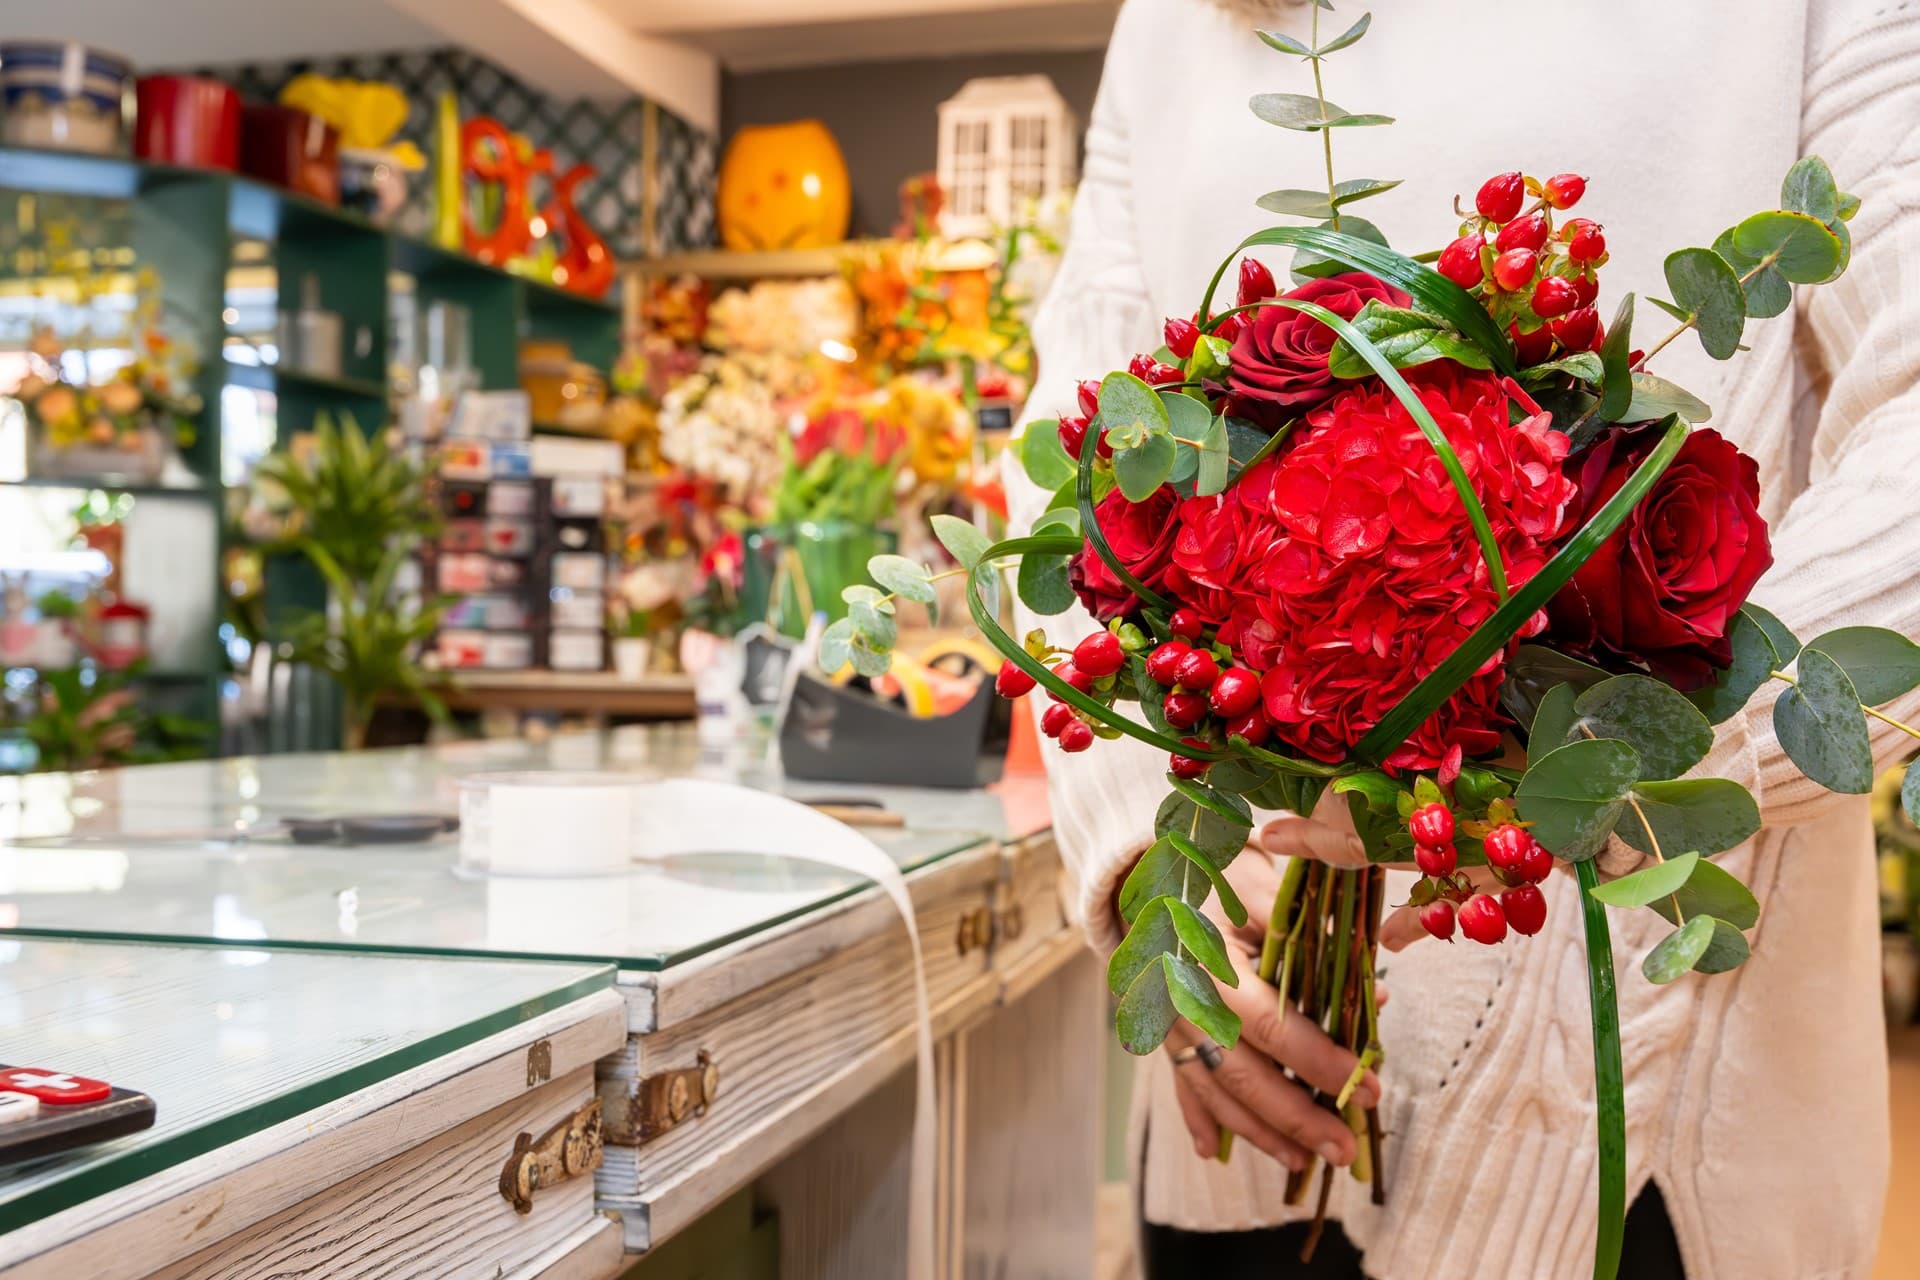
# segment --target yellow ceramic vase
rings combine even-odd
[[[776,125],[744,127],[737,132],[727,146],[718,177],[718,215],[721,240],[728,249],[740,251],[817,247],[843,242],[850,218],[850,185],[844,158],[831,132],[819,120],[803,120]]]

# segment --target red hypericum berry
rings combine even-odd
[[[1542,278],[1535,287],[1530,304],[1535,314],[1544,319],[1553,319],[1572,311],[1577,304],[1577,295],[1570,281],[1561,277],[1549,275]]]
[[[1535,251],[1527,249],[1514,249],[1499,254],[1494,261],[1493,274],[1496,283],[1503,290],[1516,291],[1526,287],[1532,281],[1538,265],[1538,256]]]
[[[997,674],[995,683],[996,689],[1000,696],[1011,699],[1019,697],[1032,690],[1036,683],[1035,678],[1012,661],[1007,659],[1002,665]]]
[[[1069,455],[1077,460],[1081,454],[1089,424],[1087,417],[1073,416],[1062,416],[1058,421],[1058,433],[1063,448]]]
[[[1210,653],[1203,650],[1194,650],[1181,660],[1176,669],[1177,683],[1183,688],[1193,691],[1206,691],[1214,684],[1220,673],[1218,665]]]
[[[1443,899],[1438,899],[1419,909],[1418,918],[1421,925],[1430,935],[1438,939],[1450,941],[1454,935],[1456,911],[1452,903]]]
[[[1488,945],[1496,944],[1504,940],[1507,930],[1507,919],[1499,901],[1487,894],[1475,894],[1456,912],[1462,933],[1470,940]]]
[[[1200,335],[1200,330],[1193,320],[1175,317],[1167,319],[1163,326],[1163,338],[1168,349],[1177,357],[1184,360],[1192,355]]]
[[[1415,844],[1415,863],[1423,874],[1436,877],[1443,877],[1451,874],[1457,868],[1457,850],[1452,843],[1429,843],[1421,842]]]
[[[1577,352],[1589,349],[1599,328],[1598,310],[1590,306],[1583,306],[1554,321],[1550,327],[1555,338],[1568,350]]]
[[[1257,259],[1243,258],[1240,263],[1238,273],[1237,305],[1243,306],[1270,299],[1276,295],[1277,291],[1275,280],[1270,270]]]
[[[1496,223],[1504,223],[1515,217],[1521,209],[1526,194],[1523,175],[1516,171],[1497,175],[1487,180],[1477,192],[1475,204],[1480,215]]]
[[[1271,725],[1263,711],[1257,708],[1244,715],[1229,721],[1224,728],[1230,738],[1237,737],[1256,747],[1265,744],[1271,733]]]
[[[1091,694],[1094,679],[1092,675],[1077,668],[1071,660],[1061,660],[1050,669],[1054,675],[1078,691],[1084,694]],[[1056,694],[1050,691],[1048,696],[1056,701],[1065,701]]]
[[[1056,738],[1067,723],[1075,719],[1076,714],[1074,709],[1064,703],[1055,702],[1049,705],[1042,715],[1040,723],[1043,733],[1050,738]]]
[[[1074,648],[1072,662],[1077,669],[1096,679],[1116,673],[1125,664],[1125,652],[1118,637],[1110,631],[1102,630],[1087,636]]]
[[[1076,389],[1077,404],[1081,414],[1089,419],[1098,413],[1098,400],[1101,384],[1100,379],[1085,379],[1078,383]]]
[[[1445,804],[1436,802],[1427,804],[1415,810],[1409,817],[1409,830],[1417,842],[1432,845],[1442,845],[1451,841],[1455,833],[1455,822],[1452,814]]]
[[[1523,366],[1529,366],[1546,360],[1551,352],[1553,336],[1550,330],[1544,326],[1531,332],[1522,332],[1516,323],[1509,326],[1509,333],[1514,343],[1518,362]]]
[[[1260,678],[1246,668],[1234,667],[1219,673],[1209,688],[1209,701],[1215,713],[1225,719],[1235,719],[1254,709],[1260,700]]]
[[[1515,218],[1502,227],[1496,238],[1496,249],[1502,253],[1516,249],[1541,250],[1549,238],[1550,230],[1546,217],[1539,213],[1531,213]]]
[[[1486,238],[1477,232],[1458,237],[1443,249],[1436,263],[1436,268],[1441,275],[1463,288],[1470,289],[1482,283],[1485,274],[1481,256]]]
[[[1586,219],[1576,219],[1561,233],[1566,242],[1569,259],[1578,264],[1592,263],[1602,257],[1606,251],[1606,242],[1600,224]]]
[[[1169,771],[1177,778],[1191,780],[1201,777],[1211,765],[1210,761],[1196,759],[1174,752],[1170,757]],[[1191,747],[1206,748],[1209,744],[1199,738],[1182,738],[1183,744]]]
[[[1091,746],[1094,740],[1094,734],[1090,726],[1083,720],[1074,719],[1062,728],[1057,738],[1058,743],[1063,752],[1076,753],[1085,750]]]
[[[1206,699],[1202,695],[1188,692],[1174,692],[1168,694],[1163,703],[1163,711],[1169,724],[1178,729],[1193,728],[1206,718],[1208,711]]]
[[[1102,459],[1111,459],[1113,455],[1113,448],[1107,437],[1107,433],[1103,427],[1095,441],[1096,455]]]
[[[1151,385],[1162,385],[1182,380],[1183,375],[1179,369],[1171,365],[1154,359],[1147,355],[1136,355],[1129,361],[1128,372]]]
[[[1574,288],[1577,301],[1580,306],[1590,306],[1596,301],[1598,291],[1597,275],[1584,272],[1572,278],[1571,282]]]
[[[1228,315],[1215,325],[1213,331],[1214,335],[1230,345],[1234,342],[1244,329],[1247,317],[1245,313]]]
[[[1168,628],[1175,635],[1188,640],[1197,640],[1201,635],[1204,628],[1204,623],[1201,617],[1196,611],[1182,608],[1174,610],[1168,621]]]
[[[1587,350],[1597,353],[1602,352],[1606,339],[1606,334],[1604,326],[1597,326],[1593,339]]]
[[[1530,936],[1538,933],[1545,923],[1547,906],[1544,894],[1531,883],[1504,891],[1499,898],[1507,923],[1520,934]]]
[[[1177,665],[1193,650],[1184,641],[1175,640],[1162,643],[1150,652],[1145,660],[1145,667],[1148,674],[1154,681],[1164,687],[1170,687],[1177,683]]]
[[[1504,824],[1494,828],[1485,837],[1484,844],[1488,862],[1499,870],[1512,871],[1520,866],[1534,840],[1527,831],[1516,825]]]
[[[1580,175],[1566,173],[1550,177],[1543,184],[1543,195],[1549,205],[1556,209],[1566,209],[1572,207],[1584,194],[1586,180]]]
[[[1536,840],[1531,840],[1525,854],[1513,869],[1513,873],[1526,882],[1536,884],[1544,881],[1552,873],[1554,862],[1552,854]]]

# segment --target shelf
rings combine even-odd
[[[651,276],[692,275],[715,280],[745,280],[779,278],[802,278],[838,275],[845,258],[864,249],[871,242],[853,241],[830,247],[756,252],[741,252],[722,250],[697,251],[637,260],[631,265],[638,274]]]
[[[46,148],[0,147],[0,187],[12,190],[112,198],[129,198],[157,184],[184,179],[229,176],[226,172],[148,163],[126,157]]]
[[[88,492],[96,490],[111,493],[122,493],[135,497],[175,498],[201,500],[216,498],[220,492],[217,488],[199,484],[178,486],[113,483],[98,477],[68,477],[27,476],[19,479],[0,481],[0,486],[11,486]]]
[[[253,365],[228,358],[226,362],[228,383],[257,390],[273,392],[281,388],[297,388],[311,393],[352,398],[386,400],[388,393],[384,384],[364,379],[321,376],[278,365]]]

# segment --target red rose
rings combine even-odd
[[[1767,525],[1758,512],[1758,465],[1712,429],[1694,430],[1657,483],[1626,520],[1548,605],[1550,637],[1563,648],[1607,666],[1642,669],[1684,691],[1706,686],[1732,661],[1728,633],[1735,614],[1772,561]],[[1656,426],[1613,431],[1567,464],[1581,491],[1574,514],[1581,524],[1620,488],[1661,437]]]
[[[1238,399],[1269,402],[1287,409],[1304,409],[1325,400],[1336,388],[1337,381],[1328,371],[1329,354],[1337,339],[1330,327],[1301,312],[1278,306],[1265,306],[1247,314],[1249,320],[1233,344],[1227,383]],[[1370,301],[1379,299],[1395,306],[1406,306],[1408,296],[1366,273],[1345,273],[1311,281],[1285,294],[1285,298],[1313,302],[1346,319],[1351,319]]]
[[[1130,503],[1117,489],[1095,505],[1096,520],[1115,557],[1143,585],[1159,591],[1166,571],[1177,528],[1172,516],[1178,497],[1170,487],[1163,486],[1141,503]],[[1100,622],[1134,612],[1142,603],[1116,576],[1089,544],[1069,564],[1069,580],[1085,608]]]

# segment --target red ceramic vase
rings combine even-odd
[[[137,84],[137,112],[133,152],[140,158],[163,163],[234,171],[238,166],[240,149],[241,105],[237,92],[227,84],[212,78],[164,75],[141,78]]]

